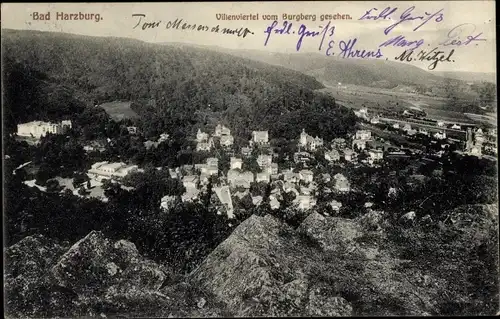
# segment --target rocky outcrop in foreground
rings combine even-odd
[[[312,212],[296,230],[285,225],[271,216],[260,217],[252,216],[241,224],[191,275],[190,279],[215,295],[219,301],[227,305],[228,309],[237,316],[347,316],[363,314],[378,315],[423,315],[432,313],[437,292],[434,286],[439,281],[412,270],[401,271],[405,261],[393,258],[378,244],[385,235],[379,230],[368,231],[362,225],[377,220],[377,216],[359,221],[324,216]]]
[[[64,247],[41,236],[29,236],[6,250],[7,269],[5,274],[6,312],[9,317],[35,317],[72,316],[123,314],[145,316],[221,316],[220,311],[207,302],[208,298],[174,276],[172,271],[166,267],[153,262],[140,256],[134,244],[126,240],[112,241],[106,238],[99,232],[92,232],[70,247]]]
[[[5,250],[7,268],[5,273],[6,313],[8,317],[49,317],[106,316],[119,315],[147,317],[276,316],[373,316],[438,315],[461,304],[472,308],[479,313],[490,297],[469,297],[469,291],[477,291],[474,281],[461,275],[479,268],[477,263],[468,271],[468,258],[475,263],[478,258],[468,253],[484,250],[484,256],[490,253],[486,245],[489,241],[493,230],[498,229],[495,207],[464,206],[445,214],[442,221],[432,222],[430,216],[425,216],[418,222],[430,224],[430,231],[412,229],[416,224],[404,226],[396,240],[388,238],[387,216],[382,212],[371,211],[355,220],[324,216],[313,212],[295,229],[270,216],[252,216],[242,223],[188,276],[175,275],[172,269],[142,257],[132,243],[125,240],[113,241],[105,237],[99,232],[92,232],[73,245],[62,245],[41,236],[29,236]],[[406,251],[402,253],[397,241],[405,243]],[[454,256],[466,249],[459,261]],[[480,279],[481,289],[487,281]],[[402,260],[394,256],[399,256],[413,260]],[[490,283],[491,289],[495,289],[494,283]]]

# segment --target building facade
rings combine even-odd
[[[44,136],[49,133],[54,134],[64,134],[68,132],[72,128],[72,124],[70,120],[66,120],[59,123],[54,123],[39,121],[34,121],[26,123],[18,124],[17,127],[17,135],[19,136],[39,138]]]
[[[313,137],[305,132],[304,128],[300,134],[299,143],[299,147],[305,148],[306,150],[313,151],[317,150],[318,148],[323,146],[324,143],[322,139],[318,137]]]
[[[251,144],[254,145],[268,145],[269,143],[269,136],[268,131],[253,131],[252,134]]]
[[[110,163],[106,161],[102,162],[97,162],[92,165],[90,170],[88,170],[87,175],[92,178],[96,180],[110,179],[117,180],[122,178],[133,172],[139,171],[138,166],[136,165],[128,165],[124,163],[120,162],[116,163]]]

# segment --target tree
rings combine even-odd
[[[87,194],[87,191],[83,186],[78,189],[78,194],[84,196],[88,195]]]
[[[243,159],[242,168],[245,171],[250,171],[254,173],[258,173],[262,171],[262,170],[258,164],[257,161],[257,157],[253,155],[249,157]]]
[[[74,187],[75,188],[79,186],[85,182],[86,178],[86,176],[82,173],[74,173],[72,183]]]
[[[52,168],[45,164],[42,164],[39,168],[35,175],[35,183],[41,186],[43,186],[46,184],[47,180],[54,176],[54,172],[53,172]]]
[[[46,182],[46,188],[47,192],[52,193],[59,192],[60,190],[60,188],[59,181],[55,179],[51,179]]]
[[[480,104],[480,106],[485,106],[489,105],[495,101],[496,97],[496,85],[492,83],[488,82],[482,82],[477,90],[479,94]]]

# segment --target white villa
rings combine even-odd
[[[214,145],[213,139],[211,138],[210,138],[206,141],[202,142],[198,142],[197,145],[196,150],[199,151],[210,151]]]
[[[26,123],[18,124],[17,127],[17,135],[20,136],[40,138],[50,133],[55,134],[65,134],[68,130],[72,128],[72,122],[69,120],[65,120],[60,123],[54,123],[39,121],[34,121]]]
[[[370,158],[374,161],[378,161],[383,159],[383,152],[382,150],[374,149],[372,150],[370,150],[369,153]]]
[[[316,205],[316,201],[312,196],[308,195],[299,195],[294,199],[293,203],[297,206],[298,209],[302,210],[306,210],[310,209]]]
[[[301,180],[307,183],[311,183],[312,182],[314,177],[314,173],[310,170],[302,170],[299,172],[299,176]]]
[[[206,159],[206,164],[213,167],[218,167],[218,158],[214,157],[210,157]]]
[[[252,134],[251,145],[267,145],[269,142],[269,136],[268,131],[253,131]]]
[[[234,138],[231,134],[231,130],[225,126],[220,124],[218,124],[215,129],[214,136],[219,138],[220,144],[222,146],[229,147],[233,145],[234,143]]]
[[[429,136],[429,132],[423,128],[419,128],[419,132],[418,130],[419,133],[424,135]]]
[[[271,163],[271,164],[268,168],[269,173],[273,175],[279,174],[278,173],[279,170],[278,163]]]
[[[230,169],[242,169],[242,164],[243,162],[241,158],[233,157],[231,157],[230,160]]]
[[[207,132],[206,134],[199,129],[198,129],[196,137],[197,144],[196,149],[198,151],[210,151],[214,145],[213,137],[212,139]]]
[[[163,210],[167,210],[171,208],[175,202],[176,200],[176,196],[169,195],[165,195],[167,196],[162,197],[160,202],[160,206]]]
[[[304,129],[303,129],[300,135],[299,144],[299,146],[305,148],[310,151],[314,151],[319,147],[323,146],[324,143],[322,138],[317,137],[313,137],[306,133]]]
[[[482,137],[483,139],[482,133],[479,137],[478,141],[477,130],[474,134],[471,128],[468,128],[466,134],[466,144],[465,151],[467,154],[476,156],[481,157],[482,155]]]
[[[133,126],[128,126],[127,129],[128,133],[131,134],[137,134],[137,127]]]
[[[412,128],[410,124],[405,124],[402,129],[404,131],[408,131],[412,130]]]
[[[90,170],[88,170],[87,175],[92,178],[99,181],[105,179],[120,179],[128,175],[129,173],[139,171],[138,166],[136,165],[128,165],[124,163],[120,162],[116,163],[110,163],[106,161],[98,162],[92,165]]]
[[[358,111],[355,111],[354,114],[358,117],[364,118],[367,119],[368,117],[368,112],[367,108],[362,108]]]
[[[279,209],[280,207],[280,203],[276,196],[272,195],[269,198],[269,203],[272,210]]]
[[[438,132],[434,134],[434,137],[437,139],[441,140],[446,139],[446,134],[443,130],[443,132]]]
[[[380,120],[378,116],[374,116],[370,121],[370,123],[375,124],[381,123],[380,122]]]
[[[241,150],[241,154],[246,157],[251,155],[252,151],[253,150],[249,147],[242,147]]]
[[[195,164],[195,168],[201,171],[199,173],[210,176],[213,175],[217,175],[218,173],[218,168],[217,166],[213,166],[206,164]]]
[[[474,138],[476,143],[481,144],[485,141],[485,137],[483,132],[481,128],[479,128],[475,131],[474,136]]]
[[[250,188],[251,183],[255,182],[254,181],[254,175],[252,172],[248,171],[243,172],[237,169],[232,169],[228,171],[227,175],[227,179],[229,184],[234,187],[239,187]]]
[[[346,192],[350,191],[350,184],[346,177],[343,175],[339,173],[334,176],[335,184],[335,189],[336,189],[341,192]]]
[[[334,150],[329,151],[325,152],[324,157],[327,161],[332,162],[341,160],[340,159],[340,155],[338,151],[334,149]]]
[[[345,149],[344,152],[344,158],[345,160],[350,162],[354,161],[355,156],[356,154],[350,149]]]
[[[220,137],[220,142],[221,146],[229,147],[233,145],[234,143],[234,137],[230,135],[224,135]]]
[[[202,129],[198,129],[196,137],[196,141],[199,142],[205,142],[207,141],[209,137],[208,133],[205,133],[200,130]]]
[[[184,188],[185,186],[186,191],[181,197],[183,202],[192,201],[198,199],[199,195],[200,192],[198,188],[199,182],[200,181],[198,176],[194,175],[188,175],[183,177],[182,181]]]
[[[333,210],[338,212],[342,206],[342,203],[335,200],[332,200],[329,204],[330,206]]]
[[[339,150],[343,149],[345,148],[347,144],[345,139],[343,138],[334,138],[332,142],[332,148]]]
[[[233,212],[234,210],[230,190],[228,186],[220,186],[222,187],[218,187],[214,188],[214,192],[216,195],[221,207],[219,207],[219,212],[225,211],[226,215],[227,213],[228,218],[233,218],[234,216]]]
[[[358,130],[355,135],[355,139],[362,140],[370,140],[371,138],[371,131],[365,130]]]
[[[354,139],[352,142],[352,148],[356,148],[360,150],[362,150],[366,149],[366,139]]]
[[[186,175],[188,176],[184,176],[182,180],[183,186],[187,189],[197,189],[199,181],[199,180],[198,176],[194,175]]]
[[[270,166],[271,166],[272,162],[272,156],[270,155],[260,154],[257,158],[257,162],[260,167],[262,168],[266,168]]]
[[[223,125],[219,124],[218,124],[215,129],[214,135],[218,137],[225,136],[230,136],[231,134],[231,133],[230,129]]]
[[[291,170],[287,170],[282,173],[283,175],[283,179],[285,182],[296,183],[299,181],[300,177],[300,175],[299,174],[294,172]]]
[[[270,175],[268,172],[261,172],[256,174],[256,182],[264,182],[269,183],[270,181],[271,176]]]

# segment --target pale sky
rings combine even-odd
[[[271,34],[267,46],[263,45],[267,36],[264,32],[273,21],[264,20],[263,15],[278,15],[278,29],[284,21],[282,14],[316,15],[316,21],[292,21],[291,31],[298,31],[302,23],[309,31],[321,31],[328,21],[320,21],[321,14],[349,14],[353,20],[332,20],[329,26],[335,26],[335,33],[330,40],[327,35],[321,51],[318,50],[322,35],[303,39],[300,52],[314,52],[325,55],[329,40],[335,41],[332,52],[337,56],[340,52],[338,42],[357,38],[355,49],[376,51],[380,44],[396,36],[403,36],[409,41],[423,40],[423,45],[415,51],[430,50],[435,47],[448,53],[454,48],[453,59],[455,63],[442,62],[431,72],[450,71],[496,72],[496,62],[495,5],[494,1],[417,1],[413,2],[399,1],[378,2],[374,1],[361,2],[310,1],[297,2],[268,2],[134,3],[43,3],[35,4],[19,3],[13,4],[3,3],[1,12],[2,28],[62,32],[94,36],[112,36],[133,38],[149,42],[182,42],[203,45],[212,45],[234,49],[248,49],[281,52],[297,53],[295,48],[299,38],[299,34]],[[189,24],[205,25],[211,28],[219,25],[220,29],[245,27],[254,32],[244,38],[213,32],[167,29],[167,22],[182,19]],[[384,34],[384,29],[397,22],[405,10],[414,6],[411,17],[424,16],[441,11],[441,22],[434,21],[438,16],[430,20],[416,31],[412,30],[423,21],[404,21],[388,34]],[[453,46],[440,46],[452,29],[463,24],[456,36],[463,42],[469,37],[483,33],[478,37],[486,41],[474,41],[467,45]],[[74,21],[56,20],[58,12],[71,13],[92,13],[101,15],[102,21]],[[215,18],[217,13],[234,14],[259,14],[259,20],[237,21],[219,21]],[[377,8],[371,12],[378,14],[387,7],[398,8],[387,19],[371,20],[359,20],[369,9]],[[133,28],[139,20],[131,14],[144,14],[143,22],[160,22],[158,27],[143,30],[139,27]],[[384,57],[394,61],[394,57],[405,50],[400,47],[385,47],[380,49]],[[32,15],[37,12],[44,13],[50,12],[50,21],[34,20]],[[429,62],[411,62],[415,66],[426,68]]]

